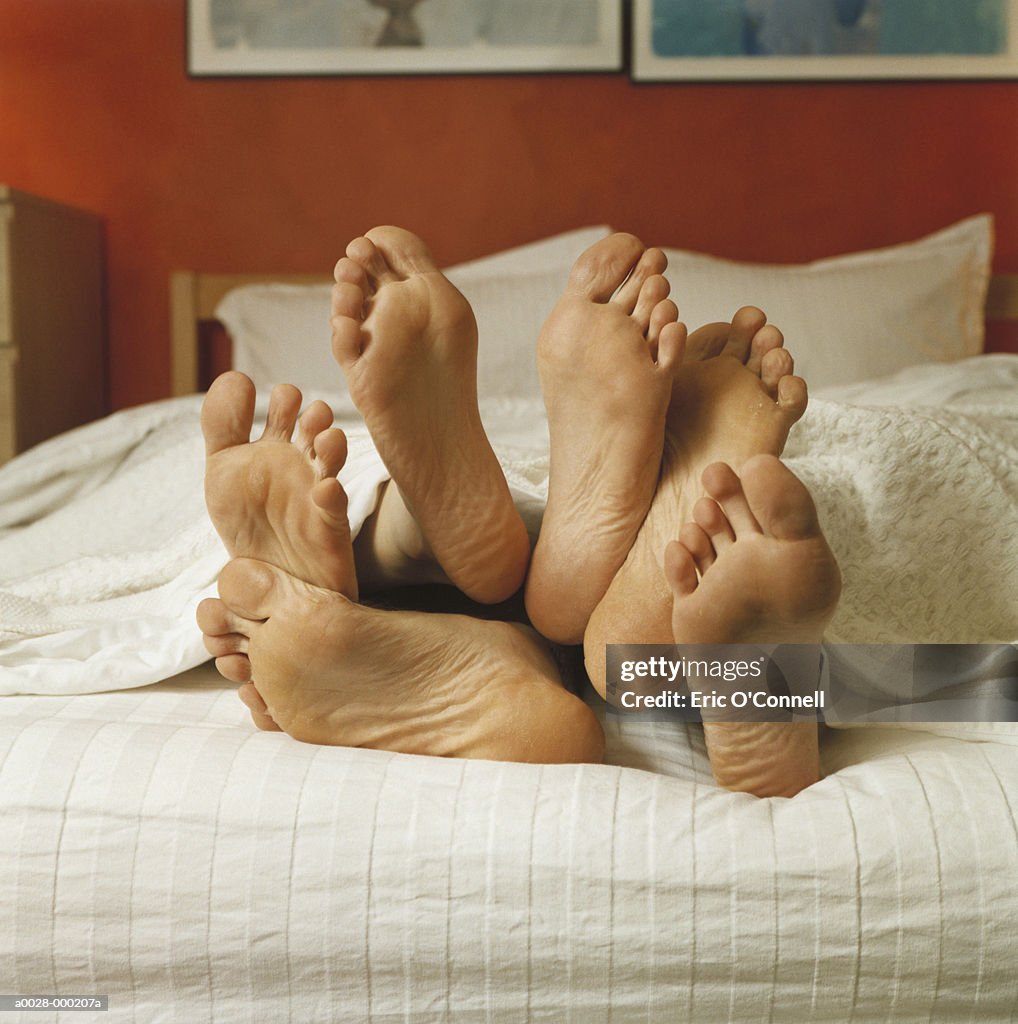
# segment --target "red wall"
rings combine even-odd
[[[970,213],[989,209],[998,219],[997,269],[1018,270],[1018,83],[634,85],[621,75],[356,79],[188,80],[185,67],[184,0],[4,0],[0,12],[0,182],[99,211],[107,222],[112,397],[116,407],[164,396],[169,384],[168,275],[172,269],[328,272],[349,238],[378,222],[397,222],[423,233],[442,262],[458,261],[571,227],[602,221],[634,231],[647,240],[755,260],[795,260],[910,239]]]

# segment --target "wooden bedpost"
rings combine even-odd
[[[171,319],[171,395],[177,396],[195,393],[198,387],[198,336],[197,291],[198,275],[193,272],[172,272],[170,284]]]

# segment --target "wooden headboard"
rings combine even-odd
[[[295,284],[328,284],[331,278],[317,275],[217,274],[182,271],[171,274],[172,395],[184,395],[203,390],[211,383],[211,377],[199,372],[202,365],[201,350],[209,335],[208,327],[216,325],[215,310],[223,297],[232,289],[246,285],[272,283]],[[995,274],[991,280],[987,301],[987,352],[1010,352],[1018,354],[1018,274]]]

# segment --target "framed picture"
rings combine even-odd
[[[188,0],[188,64],[191,75],[337,75],[622,70],[622,0]]]
[[[682,80],[970,78],[1018,78],[1018,0],[710,0],[633,0],[632,53],[633,78],[646,81]]]

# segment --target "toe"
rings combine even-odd
[[[784,339],[782,332],[773,324],[766,324],[752,338],[749,354],[746,360],[747,368],[759,376],[762,374],[762,361],[769,351],[783,347]]]
[[[202,633],[211,636],[230,634],[242,631],[243,623],[220,599],[208,598],[200,602],[196,610],[196,622]]]
[[[805,413],[808,402],[808,396],[806,382],[802,378],[794,376],[785,376],[780,379],[778,386],[778,405],[791,424],[796,421]]]
[[[789,352],[783,348],[773,348],[764,353],[761,359],[760,374],[761,380],[768,394],[776,401],[778,397],[778,386],[781,379],[793,372],[794,362]]]
[[[333,355],[336,360],[344,370],[359,359],[363,352],[365,343],[365,336],[357,319],[353,319],[345,316],[333,317],[332,324],[332,337],[331,344]]]
[[[270,715],[268,708],[254,684],[247,682],[238,689],[238,695],[251,714],[252,719],[256,727],[264,731],[283,731]]]
[[[211,386],[202,405],[201,416],[201,425],[206,447],[206,454],[210,455],[226,448],[246,443],[250,440],[255,404],[255,387],[248,377],[236,371],[231,371],[218,377]]]
[[[659,367],[670,372],[683,362],[687,338],[686,326],[681,322],[673,322],[665,325],[662,329],[657,342],[657,360]]]
[[[247,558],[238,558],[229,562],[219,576],[218,587],[220,598],[230,612],[255,624],[268,618],[274,609],[277,599],[276,590],[282,578],[289,578],[282,570],[263,562]]]
[[[392,226],[380,226],[367,231],[367,238],[381,255],[390,272],[404,278],[414,274],[435,271],[437,267],[430,251],[425,243],[418,236],[407,230]]]
[[[313,457],[316,453],[315,442],[316,438],[330,427],[333,421],[333,412],[324,401],[316,400],[305,411],[300,418],[298,426],[298,445],[304,452]]]
[[[251,679],[252,675],[251,663],[247,656],[239,654],[233,654],[223,657],[218,657],[215,662],[216,668],[222,676],[232,682],[245,683]]]
[[[751,510],[739,477],[726,463],[714,463],[704,470],[702,480],[707,493],[720,507],[729,526],[736,538],[746,534],[762,532]]]
[[[313,449],[320,475],[324,478],[335,477],[345,463],[347,455],[347,440],[343,431],[335,426],[321,431],[313,438]]]
[[[719,355],[724,349],[728,339],[731,325],[723,322],[716,322],[701,326],[689,334],[683,361],[687,363],[702,361]]]
[[[784,540],[804,539],[820,533],[816,507],[807,488],[779,459],[771,455],[757,455],[746,462],[742,469],[743,490],[750,507],[765,534]]]
[[[569,290],[580,293],[594,302],[607,302],[626,279],[633,267],[637,264],[645,248],[635,236],[623,233],[616,233],[596,243],[590,247],[578,258],[571,271],[568,286]]]
[[[693,508],[693,517],[695,524],[699,526],[708,537],[716,554],[720,555],[735,539],[735,535],[721,508],[716,501],[709,497],[705,497],[698,500]]]
[[[346,250],[346,256],[362,268],[366,276],[368,287],[376,287],[381,284],[400,279],[389,265],[381,251],[369,237],[361,236],[351,241]]]
[[[203,635],[203,643],[207,652],[214,658],[222,658],[235,654],[248,654],[248,637],[239,633],[230,633],[218,636]]]
[[[685,549],[681,543],[673,541],[666,547],[664,567],[666,578],[673,592],[675,598],[687,597],[695,591],[698,583],[696,567],[692,555]]]
[[[629,276],[612,297],[611,301],[621,307],[628,315],[632,315],[638,306],[640,297],[646,284],[651,278],[662,275],[667,265],[667,259],[660,249],[652,248],[643,252]],[[668,294],[667,289],[661,297]]]
[[[350,284],[362,291],[368,287],[367,275],[362,265],[345,255],[336,264],[334,270],[334,279],[337,284]]]
[[[331,290],[331,318],[351,318],[357,321],[363,320],[364,313],[365,290],[352,283],[342,282],[333,286]]]
[[[315,484],[311,492],[312,502],[324,516],[327,522],[336,529],[348,527],[348,498],[344,489],[335,477],[330,477],[322,480]]]
[[[235,630],[252,636],[260,624],[277,612],[291,606],[320,598],[324,591],[295,577],[273,565],[250,558],[237,558],[229,562],[218,578],[218,588],[221,600],[233,614],[247,621],[242,629]]]
[[[716,559],[716,555],[709,536],[697,523],[687,523],[680,529],[679,540],[683,547],[690,553],[701,576],[711,567]]]
[[[752,341],[757,332],[762,329],[766,322],[766,315],[758,307],[746,306],[739,309],[733,317],[731,325],[723,352],[733,356],[745,364],[751,352]]]
[[[666,278],[661,275],[655,275],[647,279],[640,291],[639,296],[632,314],[633,318],[644,334],[648,333],[652,315],[657,306],[669,295],[670,286]]]
[[[271,393],[265,429],[262,434],[262,439],[289,441],[294,431],[302,399],[301,393],[294,385],[280,384],[274,387]]]
[[[668,324],[675,323],[678,318],[678,307],[671,299],[665,298],[656,304],[650,316],[646,337],[656,351],[661,332]]]

